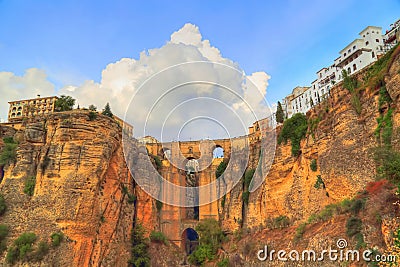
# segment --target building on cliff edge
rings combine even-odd
[[[399,42],[399,34],[400,20],[397,21],[391,25],[391,29],[382,34],[382,28],[375,26],[368,26],[359,33],[359,37],[351,42],[339,52],[340,56],[334,60],[334,63],[328,67],[324,67],[317,72],[317,79],[313,81],[309,87],[302,87],[298,86],[293,89],[292,93],[285,97],[282,102],[284,111],[288,119],[296,113],[302,113],[304,114],[314,106],[318,104],[323,100],[328,97],[331,89],[335,84],[343,80],[342,71],[344,70],[350,75],[358,72],[368,67],[375,62]]]

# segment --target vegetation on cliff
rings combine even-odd
[[[16,161],[16,150],[18,145],[17,142],[14,141],[13,137],[7,137],[2,139],[5,145],[2,152],[0,154],[0,166],[4,166],[8,164],[13,163]]]
[[[70,96],[62,95],[57,99],[55,103],[55,110],[58,111],[69,111],[73,109],[76,100]]]
[[[145,236],[145,230],[141,224],[140,223],[136,223],[132,230],[131,239],[132,246],[131,253],[131,257],[128,263],[132,266],[135,267],[145,267],[150,266],[150,258],[148,250],[149,246],[148,240]]]
[[[277,108],[275,116],[276,122],[281,123],[283,123],[285,118],[285,115],[281,104],[280,101],[278,101],[277,106]]]
[[[0,196],[0,216],[4,214],[7,208],[5,200],[3,195],[1,193]]]
[[[304,114],[298,113],[285,121],[283,125],[282,129],[278,137],[278,144],[285,143],[285,145],[289,139],[291,141],[292,153],[293,156],[298,156],[300,153],[300,143],[303,138],[305,138],[308,129],[307,118]]]
[[[190,263],[196,265],[200,265],[204,264],[208,260],[213,260],[216,256],[218,250],[221,246],[222,242],[225,240],[225,236],[218,221],[211,219],[206,219],[201,221],[196,228],[200,238],[199,241],[199,245],[196,249],[188,258]]]

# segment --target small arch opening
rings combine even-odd
[[[182,234],[182,247],[186,253],[186,255],[189,255],[193,253],[197,247],[199,243],[199,236],[197,232],[192,228],[188,228],[184,230]]]
[[[213,151],[213,158],[224,158],[224,152],[223,148],[219,145],[216,145],[216,146]]]
[[[167,148],[162,148],[164,149],[161,149],[159,154],[161,155],[163,159],[170,159],[171,157],[171,150]]]

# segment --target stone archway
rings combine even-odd
[[[190,255],[197,247],[199,243],[199,236],[197,232],[192,228],[189,227],[184,230],[181,237],[182,238],[181,249],[182,247],[186,254],[186,255]]]

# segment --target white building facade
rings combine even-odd
[[[297,87],[293,89],[292,93],[283,99],[283,107],[288,119],[296,113],[302,113],[304,114],[314,106],[318,104],[329,96],[332,87],[343,79],[342,72],[344,70],[350,75],[356,73],[372,64],[399,42],[399,37],[400,19],[396,23],[392,24],[392,28],[383,35],[381,27],[371,26],[367,27],[359,33],[359,38],[354,40],[339,52],[340,56],[336,58],[331,66],[323,68],[317,72],[317,79],[312,82],[310,87]]]

